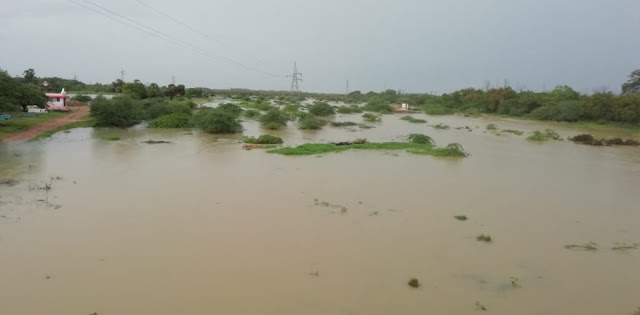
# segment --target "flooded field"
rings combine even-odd
[[[366,138],[370,141],[404,141],[409,133],[423,133],[433,137],[439,147],[457,141],[472,155],[465,158],[438,158],[397,151],[350,151],[313,156],[290,157],[241,148],[239,137],[222,137],[184,130],[117,129],[75,129],[68,133],[59,133],[46,142],[0,145],[0,267],[0,315],[135,314],[476,314],[633,314],[640,306],[640,209],[640,147],[578,145],[566,140],[538,143],[524,140],[531,131],[552,128],[564,138],[587,132],[600,137],[640,138],[640,131],[617,129],[588,130],[561,124],[491,118],[436,117],[414,114],[428,124],[414,124],[400,119],[401,115],[387,115],[371,129],[327,126],[318,131],[297,130],[291,121],[286,129],[270,133],[282,137],[287,145]],[[499,135],[486,131],[487,124],[526,132],[522,136],[506,133]],[[256,121],[245,121],[245,136],[265,134]],[[361,114],[336,116],[336,120],[362,122]],[[441,123],[452,128],[443,131],[429,126]],[[120,135],[121,141],[102,140],[107,135]],[[166,144],[145,144],[144,140],[167,140]],[[477,241],[479,235],[491,236],[491,242]],[[408,284],[411,278],[419,280],[417,289]]]

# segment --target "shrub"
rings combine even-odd
[[[157,118],[153,120],[149,123],[149,127],[154,128],[188,128],[192,127],[192,114],[176,113],[171,113],[173,114],[164,115]]]
[[[347,121],[345,122],[330,122],[330,125],[336,127],[350,126],[354,126],[358,125],[358,123]]]
[[[496,130],[499,128],[494,124],[488,124],[486,127],[487,130]]]
[[[189,116],[192,112],[190,105],[188,102],[173,100],[170,101],[165,99],[157,98],[150,99],[142,100],[144,111],[144,118],[147,120],[152,120],[158,117],[174,113],[179,113],[187,115],[188,114]]]
[[[328,104],[324,102],[316,102],[308,108],[310,113],[317,116],[330,116],[335,114],[335,111],[333,107]]]
[[[427,123],[427,121],[423,119],[417,119],[411,116],[404,116],[399,119],[404,120],[405,120],[412,123]]]
[[[251,118],[255,118],[260,116],[261,115],[260,111],[252,109],[250,109],[242,112],[242,114],[244,117]]]
[[[569,101],[563,101],[549,105],[538,108],[531,112],[531,116],[536,119],[544,120],[565,121],[578,121],[581,113],[580,102],[576,100],[571,100]]]
[[[90,110],[92,116],[96,118],[96,126],[107,127],[129,127],[134,125],[140,123],[143,117],[143,111],[140,103],[126,96],[119,96],[107,101],[102,95],[93,100]]]
[[[382,118],[378,115],[372,114],[370,113],[366,113],[362,115],[362,119],[363,117],[364,121],[373,122],[378,122],[382,121]]]
[[[298,128],[301,129],[320,129],[327,124],[327,121],[318,118],[312,115],[308,114],[301,116],[298,121]]]
[[[80,94],[76,95],[75,95],[69,99],[73,101],[86,102],[84,103],[91,101],[91,97],[86,95]]]
[[[283,111],[287,113],[294,114],[298,113],[300,110],[301,106],[296,104],[288,104],[284,106],[282,110]]]
[[[218,105],[217,109],[227,112],[237,117],[243,112],[243,110],[240,106],[230,103],[226,103]]]
[[[262,126],[267,129],[276,130],[287,125],[288,118],[285,113],[284,113],[277,108],[272,107],[267,113],[260,117],[259,121],[260,121]]]
[[[432,115],[450,115],[456,112],[452,109],[439,105],[428,105],[423,107],[423,110],[425,114]]]
[[[242,131],[242,126],[238,120],[237,117],[227,111],[219,109],[202,109],[194,115],[193,122],[196,127],[206,132],[216,134],[227,134],[238,133]]]
[[[381,113],[391,113],[392,109],[388,101],[384,99],[375,97],[371,98],[363,108],[364,110]]]
[[[262,135],[257,138],[253,137],[245,137],[243,140],[244,143],[253,144],[282,144],[283,140],[279,137],[266,134]]]

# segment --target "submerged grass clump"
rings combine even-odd
[[[244,137],[243,140],[244,143],[253,144],[281,144],[284,142],[283,141],[280,137],[274,136],[267,134],[265,134],[258,137],[259,138],[251,137]]]
[[[550,129],[547,129],[543,131],[534,131],[533,134],[528,137],[527,136],[527,140],[534,141],[541,141],[556,140],[561,140],[561,137],[554,131]]]
[[[413,288],[419,288],[421,285],[418,279],[416,278],[412,278],[408,281],[408,285]]]
[[[301,145],[296,147],[288,147],[269,150],[266,152],[284,155],[310,155],[334,152],[339,152],[351,149],[376,150],[405,150],[410,153],[446,157],[463,157],[468,155],[459,144],[450,144],[445,148],[440,148],[434,147],[433,143],[407,142],[384,142],[378,143],[372,142],[368,142],[364,141],[342,142],[327,144],[310,143]],[[413,141],[424,141],[422,137],[415,138],[415,135],[413,139],[422,139]],[[425,137],[429,136],[419,135]]]
[[[420,134],[410,134],[408,138],[412,143],[416,143],[433,145],[434,144],[434,140],[430,137],[426,135]]]
[[[459,216],[454,216],[454,218],[460,221],[464,221],[468,220],[468,217],[464,215],[457,215]]]
[[[492,241],[492,237],[489,235],[482,234],[476,237],[477,241],[485,242],[487,243],[491,243]]]
[[[505,129],[501,131],[504,133],[510,133],[520,136],[524,134],[524,132],[519,130],[517,130]]]
[[[345,122],[330,122],[330,125],[335,127],[352,126],[357,126],[358,124],[358,123],[347,121]]]
[[[576,136],[568,138],[569,140],[575,142],[588,145],[600,146],[623,145],[627,145],[636,146],[640,145],[639,141],[631,139],[624,140],[620,138],[604,139],[596,139],[590,134],[581,134]]]
[[[430,126],[436,129],[445,130],[446,130],[450,128],[450,126],[439,123],[436,125],[432,125]]]
[[[115,135],[108,135],[102,138],[105,140],[112,141],[118,141],[122,139],[119,136]]]
[[[487,130],[493,130],[491,131],[498,130],[498,127],[494,124],[488,124],[486,127]]]
[[[635,243],[631,244],[623,243],[615,243],[615,244],[611,249],[615,251],[622,251],[638,249],[640,246],[640,244]]]
[[[427,123],[427,121],[423,119],[417,119],[411,116],[403,116],[403,117],[399,119],[404,120],[405,120],[411,123]]]
[[[595,242],[589,241],[589,242],[581,245],[575,244],[571,244],[563,246],[567,249],[574,250],[594,251],[598,250],[598,246]]]
[[[369,122],[378,122],[382,121],[382,118],[378,115],[370,113],[366,113],[362,115],[363,120]]]

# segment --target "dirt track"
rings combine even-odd
[[[70,109],[71,113],[67,115],[55,118],[34,126],[27,130],[14,134],[9,137],[4,139],[3,141],[8,142],[18,142],[27,141],[31,139],[44,132],[56,129],[64,125],[82,120],[82,118],[89,114],[89,106],[81,106],[79,107],[71,107]]]

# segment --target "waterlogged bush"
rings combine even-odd
[[[381,98],[373,97],[375,98],[371,98],[363,108],[364,110],[369,111],[381,113],[391,113],[392,109],[389,102],[386,100]]]
[[[264,128],[272,130],[276,130],[286,126],[288,120],[288,116],[277,108],[271,108],[268,112],[259,118],[259,120]]]
[[[297,104],[288,104],[284,106],[282,110],[283,111],[290,114],[297,114],[302,106]]]
[[[147,120],[152,120],[158,117],[174,113],[188,114],[190,115],[192,111],[190,104],[188,101],[169,100],[157,98],[151,99],[146,99],[142,101],[142,106],[145,112],[144,117]]]
[[[382,121],[382,118],[378,115],[377,115],[370,113],[366,113],[362,115],[363,120],[369,122],[378,122]]]
[[[260,116],[261,115],[260,111],[253,109],[247,109],[249,110],[244,110],[242,113],[243,116],[249,118],[256,118]]]
[[[354,126],[358,125],[358,123],[347,121],[345,122],[330,122],[330,125],[336,127],[350,126]]]
[[[91,114],[96,120],[96,126],[103,127],[129,127],[137,124],[141,122],[144,116],[143,109],[139,101],[134,100],[126,96],[121,96],[108,100],[101,96],[97,96],[92,102],[90,110]]]
[[[498,130],[498,127],[494,124],[488,124],[486,127],[487,130],[492,130],[490,131]]]
[[[87,95],[79,94],[70,98],[70,100],[74,101],[85,102],[85,103],[91,101],[91,97]]]
[[[568,101],[562,101],[551,105],[540,107],[531,112],[531,117],[541,120],[566,121],[572,122],[573,121],[579,121],[581,113],[580,102],[576,100],[570,100]]]
[[[450,115],[455,113],[456,112],[452,109],[448,108],[441,105],[425,105],[423,108],[423,112],[428,115]]]
[[[230,134],[243,132],[242,126],[235,115],[227,111],[219,109],[201,109],[193,116],[193,122],[196,127],[206,132],[216,134]]]
[[[192,128],[192,114],[176,113],[171,113],[173,114],[164,115],[157,118],[153,120],[148,124],[150,128]]]
[[[360,107],[356,106],[340,106],[336,111],[338,112],[336,113],[347,114],[358,113],[362,113],[363,111]]]
[[[243,140],[244,143],[253,144],[282,144],[283,140],[279,137],[266,134],[262,135],[257,138],[253,137],[245,137]]]
[[[308,129],[315,130],[320,129],[327,124],[327,121],[318,118],[310,114],[306,114],[306,115],[301,116],[298,121],[298,128],[301,129]]]
[[[408,138],[412,143],[427,144],[432,145],[434,144],[434,140],[430,137],[426,135],[420,134],[410,134]]]
[[[217,109],[227,112],[237,117],[243,112],[243,109],[239,106],[232,103],[226,103],[218,105]]]
[[[330,116],[335,114],[335,112],[334,108],[327,103],[323,102],[316,102],[308,108],[309,112],[310,113],[316,116]]]
[[[433,151],[432,155],[436,156],[449,157],[465,157],[469,155],[469,154],[465,152],[461,144],[457,143],[450,143],[444,148],[435,148]]]
[[[546,129],[546,130],[542,132],[540,131],[534,131],[533,134],[528,137],[527,136],[527,140],[534,141],[540,141],[557,140],[561,140],[561,137],[554,131],[550,129]]]

